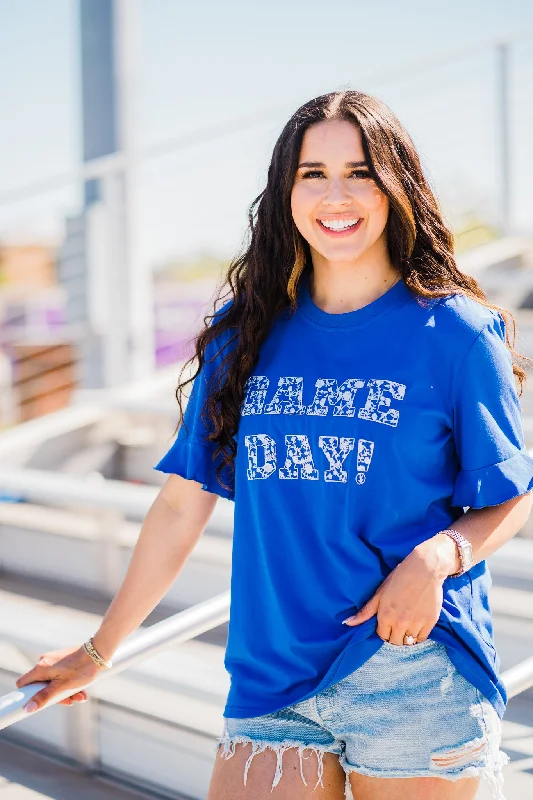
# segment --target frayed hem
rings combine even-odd
[[[503,767],[509,763],[510,759],[506,752],[500,750],[498,755],[496,764],[480,766],[470,765],[453,772],[435,771],[431,769],[414,771],[384,770],[376,770],[348,764],[345,758],[341,758],[341,764],[347,776],[353,772],[371,777],[382,778],[408,778],[423,777],[440,778],[454,782],[463,778],[474,777],[486,782],[490,792],[492,800],[506,800],[503,791]]]
[[[245,763],[243,779],[244,785],[246,785],[249,768],[255,755],[263,752],[269,747],[276,755],[276,768],[272,784],[271,791],[276,787],[282,776],[282,760],[284,751],[291,748],[298,749],[301,777],[304,784],[308,785],[303,773],[303,764],[302,759],[307,757],[303,755],[304,750],[311,750],[316,754],[318,765],[318,775],[314,790],[320,785],[324,788],[323,779],[323,754],[330,752],[340,757],[340,752],[330,749],[326,746],[307,744],[292,740],[286,740],[279,742],[256,740],[242,736],[231,736],[225,727],[222,737],[217,741],[215,749],[222,748],[221,756],[227,760],[235,754],[236,744],[251,744],[252,748],[250,755]]]

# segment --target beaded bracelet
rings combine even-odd
[[[82,645],[85,651],[97,665],[104,669],[112,669],[112,661],[105,661],[95,648],[92,641],[92,637]]]

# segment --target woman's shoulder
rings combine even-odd
[[[226,299],[223,297],[215,302],[213,310],[213,316],[212,323],[218,322],[224,318],[230,311],[234,305],[234,298]]]
[[[503,339],[505,335],[504,320],[498,311],[488,307],[477,300],[460,292],[435,299],[430,299],[427,303],[425,298],[418,298],[418,304],[427,318],[426,324],[434,328],[436,333],[440,333],[442,338],[448,347],[456,348],[459,353],[462,347],[467,349],[485,329],[496,334]]]
[[[234,302],[233,298],[225,302],[219,301],[215,302],[214,307],[209,317],[208,327],[220,326],[216,335],[210,342],[209,347],[210,350],[217,350],[224,349],[234,341],[236,329],[227,318],[233,308]]]

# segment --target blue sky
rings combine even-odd
[[[491,0],[449,0],[444,4],[407,0],[401,3],[382,0],[365,3],[341,0],[248,0],[241,2],[162,0],[131,0],[138,10],[139,32],[137,114],[138,143],[145,145],[190,130],[274,109],[270,117],[252,129],[183,151],[143,169],[139,191],[140,245],[144,258],[153,263],[172,253],[185,254],[202,248],[231,253],[245,228],[247,206],[262,187],[271,148],[286,118],[302,102],[322,92],[345,87],[374,92],[393,108],[415,139],[427,169],[447,209],[472,206],[494,211],[497,182],[495,84],[494,55],[475,48],[495,37],[533,31],[533,2],[506,0],[505,4]],[[0,128],[0,193],[67,169],[76,163],[80,149],[77,0],[0,0],[0,104],[3,122]],[[517,160],[514,199],[517,220],[524,226],[533,213],[528,203],[533,164],[523,164],[532,130],[533,38],[513,50],[513,114],[516,123],[512,150]],[[0,209],[0,233],[55,233],[64,213],[75,210],[75,192],[58,192],[33,202]],[[401,78],[402,69],[463,48],[472,48],[472,54],[443,67],[421,67]],[[386,74],[400,76],[394,81],[377,78]]]

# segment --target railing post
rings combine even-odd
[[[120,541],[120,530],[124,520],[123,515],[119,512],[111,510],[99,511],[96,516],[99,524],[101,547],[102,569],[101,589],[107,596],[113,596],[119,588],[123,575],[121,546]]]
[[[66,717],[68,748],[68,756],[89,771],[93,771],[98,767],[99,761],[98,738],[98,700],[90,697],[85,703],[74,703],[68,710]]]
[[[496,114],[498,157],[499,187],[499,219],[503,235],[508,235],[511,230],[511,198],[512,180],[511,148],[510,99],[510,46],[508,42],[501,42],[496,47]]]

